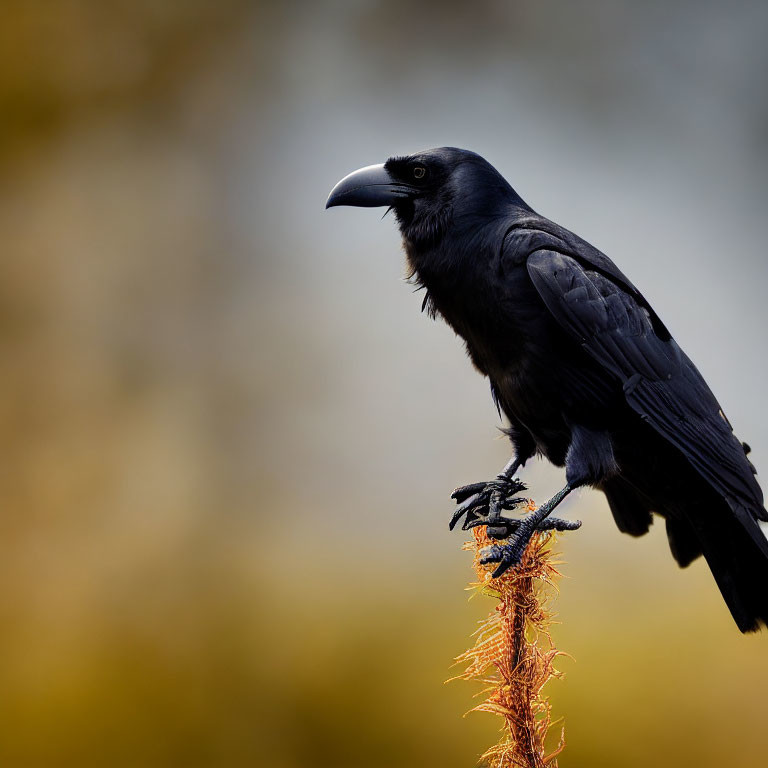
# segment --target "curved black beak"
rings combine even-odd
[[[411,197],[416,191],[412,186],[394,180],[382,163],[365,167],[351,173],[338,182],[331,192],[326,203],[326,208],[343,205],[362,207],[392,206],[404,199]]]

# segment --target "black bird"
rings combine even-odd
[[[472,151],[439,147],[357,170],[336,184],[325,206],[390,206],[397,218],[412,276],[426,291],[424,306],[433,315],[440,315],[464,340],[473,365],[490,380],[493,397],[509,421],[508,433],[515,456],[494,481],[467,485],[453,492],[458,505],[450,527],[466,514],[465,528],[485,524],[491,537],[504,541],[485,550],[484,561],[499,563],[494,576],[517,564],[534,530],[545,528],[570,529],[579,522],[546,518],[573,489],[589,485],[604,492],[619,530],[637,537],[648,531],[654,512],[665,518],[670,550],[682,568],[703,554],[739,629],[744,633],[768,622],[768,543],[757,521],[768,521],[747,445],[740,442],[706,382],[641,293],[608,257],[579,237],[533,211],[491,165]],[[537,452],[566,471],[566,487],[534,512],[515,520],[501,515],[521,502],[517,470]]]

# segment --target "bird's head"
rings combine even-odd
[[[405,241],[418,248],[433,247],[441,241],[449,226],[465,223],[472,226],[507,212],[510,205],[525,205],[499,173],[479,155],[466,150],[444,147],[391,158],[382,164],[362,168],[344,177],[331,191],[325,208],[344,205],[363,207],[388,206],[394,211]]]

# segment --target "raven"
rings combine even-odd
[[[768,623],[768,543],[757,521],[768,521],[747,445],[739,442],[712,391],[642,294],[608,257],[576,235],[533,211],[489,162],[471,151],[447,147],[394,158],[349,174],[334,187],[325,206],[389,206],[396,215],[412,277],[426,290],[424,306],[432,316],[441,316],[464,341],[473,365],[490,380],[494,402],[507,418],[514,457],[493,481],[459,487],[452,495],[458,504],[450,528],[466,515],[464,528],[483,524],[497,543],[483,550],[483,563],[498,563],[494,577],[517,565],[535,529],[573,529],[581,523],[547,517],[572,490],[589,485],[604,492],[619,530],[637,537],[649,531],[653,512],[665,518],[670,550],[682,568],[703,554],[739,629],[746,633]],[[537,452],[566,471],[566,486],[538,509],[518,519],[501,515],[524,501],[515,495],[526,487],[515,477],[519,468]]]

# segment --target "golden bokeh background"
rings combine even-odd
[[[497,724],[487,715],[462,716],[476,691],[465,683],[442,684],[488,604],[467,600],[470,558],[446,526],[453,486],[492,476],[509,458],[488,392],[447,327],[427,321],[406,284],[394,223],[375,211],[322,208],[331,185],[352,169],[426,146],[458,144],[485,154],[532,205],[607,251],[642,288],[712,385],[759,468],[768,473],[768,419],[764,406],[766,301],[765,214],[768,189],[767,5],[756,2],[501,2],[373,0],[265,3],[257,0],[5,0],[0,35],[0,423],[3,449],[0,465],[0,765],[14,767],[467,766],[496,738]],[[601,497],[587,490],[566,506],[585,526],[559,543],[566,562],[555,632],[567,678],[550,686],[556,715],[564,716],[568,745],[560,766],[756,766],[765,764],[766,637],[739,635],[702,562],[681,573],[669,557],[661,525],[642,541],[619,535]],[[524,473],[539,501],[560,486],[560,473],[538,462]]]

